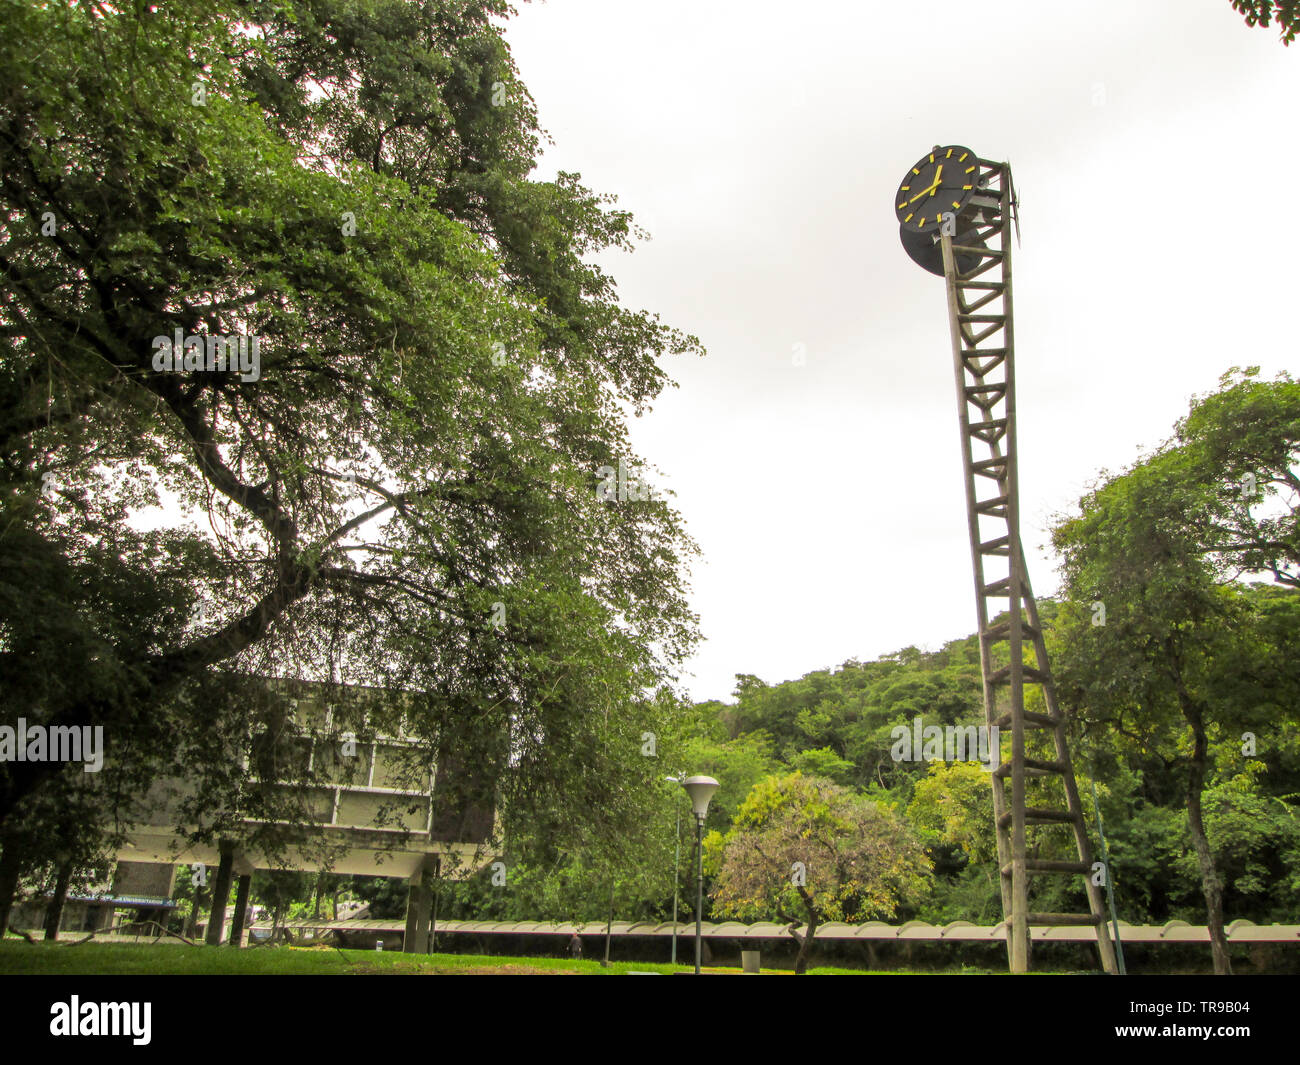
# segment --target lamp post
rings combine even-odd
[[[692,776],[681,782],[690,797],[696,820],[696,834],[697,864],[696,877],[697,895],[696,916],[695,975],[701,974],[702,920],[702,831],[709,804],[712,796],[719,786],[718,782],[710,776]]]
[[[671,962],[674,966],[677,961],[677,933],[678,911],[680,853],[680,803],[676,811],[676,825],[674,871],[673,927],[672,938]],[[678,784],[682,784],[684,780],[684,773],[679,775],[666,777],[666,781]]]

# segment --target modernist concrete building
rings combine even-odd
[[[333,855],[328,869],[334,873],[406,878],[409,886],[406,950],[427,952],[433,877],[464,878],[496,858],[485,849],[494,828],[494,806],[490,798],[468,802],[463,796],[486,792],[467,788],[467,774],[454,764],[413,768],[417,746],[400,722],[387,736],[371,728],[365,712],[366,689],[329,687],[298,682],[270,681],[289,689],[291,711],[271,739],[280,753],[290,749],[295,768],[304,770],[293,784],[270,783],[293,791]],[[226,903],[232,877],[236,883],[236,900],[229,938],[238,945],[245,930],[251,875],[258,868],[321,870],[319,847],[307,852],[294,846],[271,855],[233,840],[194,844],[176,830],[180,802],[193,792],[185,780],[164,780],[154,786],[144,806],[145,813],[116,854],[118,861],[172,867],[179,863],[212,867],[213,910],[207,923],[206,939],[211,945],[223,941]],[[274,823],[245,817],[246,828]]]

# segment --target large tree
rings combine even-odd
[[[694,549],[669,503],[636,491],[602,495],[600,466],[639,468],[626,439],[626,410],[643,411],[667,383],[660,355],[699,350],[699,342],[622,305],[590,254],[629,245],[632,221],[569,174],[536,181],[537,117],[495,21],[510,12],[501,0],[298,0],[294,4],[202,0],[179,6],[9,3],[0,40],[0,462],[5,488],[0,526],[5,678],[20,676],[22,565],[34,558],[35,587],[78,641],[41,659],[60,681],[43,685],[27,715],[48,723],[107,726],[110,758],[146,765],[185,750],[192,770],[205,761],[203,734],[237,745],[257,725],[206,693],[223,669],[368,684],[406,696],[391,705],[432,758],[452,759],[492,781],[505,808],[542,808],[560,826],[591,805],[635,818],[623,767],[672,701],[639,698],[669,683],[695,637],[682,566]],[[30,761],[0,768],[0,823],[8,820],[59,770]],[[218,368],[209,337],[258,338],[259,362]],[[172,335],[195,336],[213,364],[182,370],[162,356]]]
[[[1056,654],[1060,690],[1086,727],[1103,727],[1125,737],[1161,770],[1176,774],[1202,882],[1216,972],[1231,972],[1223,921],[1224,883],[1206,829],[1204,795],[1212,767],[1211,744],[1272,727],[1294,694],[1296,678],[1284,663],[1286,635],[1261,641],[1256,606],[1233,578],[1261,569],[1286,585],[1295,584],[1297,503],[1300,493],[1294,470],[1300,455],[1300,389],[1286,377],[1264,384],[1249,372],[1225,377],[1220,393],[1197,399],[1170,442],[1123,473],[1108,478],[1080,501],[1080,514],[1059,522],[1052,537],[1062,556],[1065,595]]]

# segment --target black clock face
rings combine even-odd
[[[978,158],[968,148],[953,145],[936,148],[916,163],[903,178],[895,198],[896,215],[901,226],[910,232],[925,233],[938,229],[946,212],[959,213],[974,194],[979,178]]]

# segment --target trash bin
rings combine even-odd
[[[760,951],[756,950],[742,950],[741,954],[742,962],[742,969],[745,974],[760,974]]]

